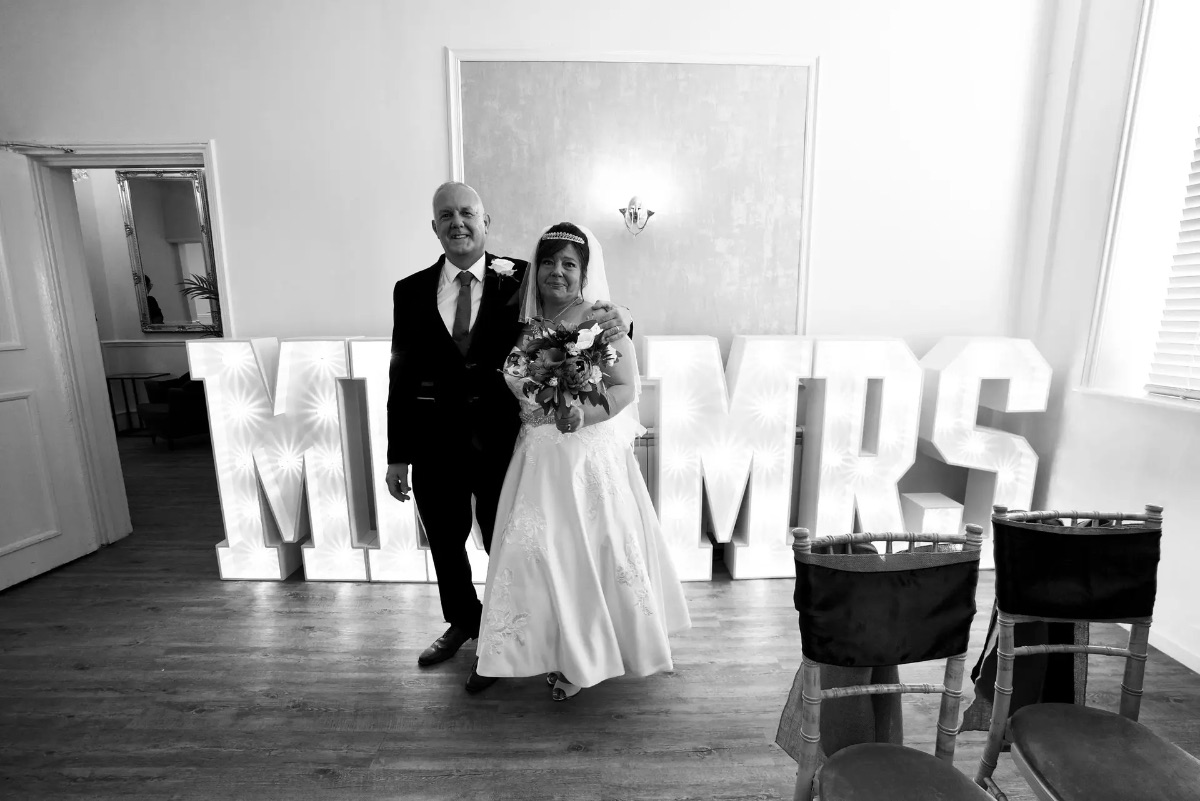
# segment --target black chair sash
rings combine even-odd
[[[1010,614],[1029,615],[1070,620],[1117,620],[1152,616],[1155,599],[1162,530],[1129,524],[1090,528],[993,519],[996,569],[996,595],[999,608]]]
[[[904,552],[888,555],[866,554],[796,554],[795,604],[799,617],[803,654],[818,663],[848,667],[896,665],[955,656],[967,651],[971,621],[976,613],[975,592],[978,579],[978,551],[958,552]]]

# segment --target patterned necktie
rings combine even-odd
[[[452,332],[452,337],[461,353],[465,356],[470,343],[469,337],[471,318],[471,290],[473,274],[466,270],[462,270],[457,277],[460,284],[455,315]]]

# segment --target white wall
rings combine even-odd
[[[92,182],[102,180],[103,172],[113,177],[113,171],[88,170],[86,178],[78,180],[74,183],[76,202],[79,215],[86,270],[96,317],[98,331],[102,340],[112,338],[115,325],[112,300],[110,296],[110,266],[105,254],[106,240],[116,237],[115,232],[106,230],[111,222],[108,218],[110,200]],[[132,285],[126,257],[124,273],[131,289]],[[103,228],[101,222],[102,215],[106,219]],[[113,264],[111,269],[115,270],[121,265]],[[115,178],[112,190],[116,194]]]
[[[1032,270],[1037,280],[1025,289],[1025,300],[1038,306],[1024,315],[1030,328],[1019,332],[1030,335],[1055,370],[1049,413],[1028,419],[1020,430],[1043,457],[1034,502],[1035,507],[1140,511],[1146,503],[1165,506],[1163,549],[1152,643],[1195,670],[1200,670],[1200,630],[1194,610],[1200,605],[1200,588],[1194,578],[1200,558],[1200,540],[1191,529],[1200,512],[1200,497],[1195,490],[1195,478],[1200,472],[1200,407],[1165,401],[1133,400],[1081,387],[1082,368],[1102,266],[1141,9],[1139,3],[1069,3],[1084,12],[1077,52],[1065,55],[1077,61],[1076,91],[1069,104],[1060,165],[1038,175],[1059,198],[1043,273]],[[1172,5],[1193,0],[1157,0],[1155,17]],[[1181,186],[1174,189],[1174,214],[1178,213]],[[1116,294],[1112,301],[1121,309],[1126,296]]]
[[[1164,505],[1162,556],[1158,573],[1159,586],[1150,642],[1194,670],[1200,672],[1200,592],[1196,580],[1200,551],[1195,522],[1200,519],[1200,496],[1195,485],[1200,472],[1200,410],[1183,402],[1139,400],[1078,390],[1068,394],[1055,466],[1049,481],[1049,496],[1056,508],[1097,508],[1139,511],[1145,503]]]
[[[238,335],[386,335],[391,325],[388,292],[394,280],[432,262],[440,252],[428,225],[430,191],[448,176],[444,49],[533,49],[813,55],[821,57],[813,204],[810,332],[900,335],[921,353],[943,334],[1006,334],[1007,311],[1019,242],[1031,114],[1038,81],[1040,27],[1048,5],[1038,2],[979,4],[952,0],[839,2],[605,2],[586,5],[466,0],[453,6],[368,0],[353,2],[179,2],[59,0],[50,4],[6,4],[0,17],[0,135],[24,140],[83,142],[216,142],[232,314]],[[521,211],[493,208],[493,224],[503,228]]]
[[[1059,502],[1047,494],[1063,420],[1065,397],[1078,386],[1097,291],[1130,85],[1140,10],[1140,3],[1111,3],[1063,2],[1052,62],[1059,70],[1076,69],[1073,94],[1052,101],[1056,108],[1046,108],[1045,117],[1062,116],[1063,124],[1055,128],[1056,137],[1041,146],[1056,155],[1043,161],[1036,175],[1032,194],[1054,199],[1039,215],[1053,224],[1046,226],[1046,243],[1040,251],[1033,248],[1025,273],[1018,335],[1030,337],[1054,370],[1048,412],[1024,420],[1020,428],[1041,458],[1034,503],[1038,506]]]

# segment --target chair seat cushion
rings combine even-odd
[[[868,799],[887,799],[891,801],[959,801],[990,801],[990,796],[954,766],[929,754],[899,745],[879,743],[865,743],[844,748],[829,758],[819,773],[820,798],[824,801],[864,801]]]
[[[1113,799],[1154,799],[1160,801],[1200,801],[1200,761],[1141,725],[1112,712],[1077,705],[1047,703],[1023,707],[1010,718],[1009,732],[1015,758],[1023,761],[1033,775],[1026,778],[1050,788],[1062,801]]]

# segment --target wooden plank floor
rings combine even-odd
[[[222,538],[210,452],[205,443],[184,444],[173,454],[140,438],[121,441],[135,534],[118,544],[0,594],[0,798],[373,799],[790,799],[795,765],[773,742],[778,716],[801,656],[789,581],[716,581],[686,585],[695,628],[675,640],[675,673],[606,683],[564,703],[552,703],[542,679],[504,680],[475,698],[462,691],[474,644],[440,667],[418,670],[415,657],[441,631],[435,587],[427,585],[285,582],[221,582],[213,546]],[[1146,724],[1200,756],[1200,677],[1152,650],[1142,719]],[[907,696],[905,733],[913,744],[931,750],[937,699]],[[1090,691],[1098,703],[1113,703],[1119,681],[1116,661],[1094,659]],[[961,735],[957,765],[973,774],[984,736],[977,732]],[[1003,754],[999,779],[1015,799],[1033,798]],[[938,682],[941,671],[920,664],[903,670],[903,680]],[[977,617],[969,663],[973,663],[987,622],[983,611]],[[1116,627],[1098,627],[1093,637],[1107,643],[1122,639]],[[991,607],[991,578],[980,587],[980,610]]]

